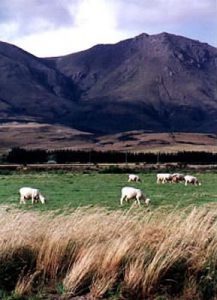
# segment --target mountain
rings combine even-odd
[[[0,123],[11,121],[31,121],[51,123],[60,122],[67,122],[69,112],[71,119],[71,115],[76,114],[77,109],[76,100],[79,94],[78,89],[72,81],[57,70],[47,66],[44,61],[30,54],[15,46],[0,41]]]
[[[134,38],[122,41],[116,44],[104,45],[97,45],[87,50],[61,57],[39,58],[13,45],[0,42],[0,123],[17,122],[21,123],[34,122],[42,124],[58,125],[98,135],[115,134],[126,131],[141,130],[145,132],[186,132],[217,133],[217,49],[207,44],[187,38],[166,33],[154,35],[142,34]]]
[[[134,38],[122,41],[114,45],[98,45],[88,50],[66,56],[49,59],[51,65],[68,77],[72,79],[82,92],[79,102],[83,109],[77,121],[78,127],[87,130],[101,131],[107,133],[139,129],[164,132],[173,131],[202,132],[217,132],[217,49],[205,43],[166,33],[156,35],[142,34]]]

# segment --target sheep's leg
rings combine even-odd
[[[120,199],[120,204],[122,207],[123,203],[123,202],[125,198],[125,196],[122,196]]]
[[[24,196],[20,196],[20,204],[26,204],[25,197]]]
[[[139,197],[136,197],[136,198],[138,205],[139,207],[140,205],[140,201]]]

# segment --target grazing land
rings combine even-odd
[[[20,208],[18,191],[20,187],[27,186],[39,188],[48,200],[47,204],[43,206],[38,204],[33,207],[29,203],[25,208],[37,210],[53,210],[57,209],[64,210],[65,207],[74,208],[81,206],[95,206],[106,207],[110,209],[119,209],[120,190],[124,186],[133,186],[141,188],[151,199],[151,207],[156,208],[160,206],[183,207],[191,205],[198,205],[217,202],[217,173],[211,172],[192,173],[202,182],[201,186],[186,186],[182,183],[176,184],[156,184],[156,172],[140,173],[141,183],[127,183],[128,174],[110,174],[93,172],[87,173],[74,173],[61,171],[51,172],[11,173],[7,175],[0,175],[0,204],[11,204]],[[127,203],[123,206],[127,209],[132,205]]]
[[[217,238],[217,184],[217,172],[192,173],[202,182],[202,186],[184,186],[184,184],[156,184],[156,172],[139,173],[142,183],[127,183],[127,174],[85,173],[73,173],[60,171],[58,172],[11,172],[0,175],[0,299],[5,300],[49,299],[53,300],[68,299],[81,300],[106,299],[115,300],[119,299],[128,300],[139,299],[168,300],[217,299],[217,264],[216,260]],[[138,208],[126,202],[121,210],[119,205],[120,189],[126,185],[140,187],[151,199],[151,206]],[[48,199],[47,205],[37,204],[19,205],[18,189],[23,186],[38,187]]]

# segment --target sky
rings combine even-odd
[[[155,34],[166,32],[184,36],[207,43],[213,46],[217,47],[217,0],[0,0],[0,40],[6,42],[13,44],[37,56],[42,57],[60,56],[76,52],[87,49],[97,44],[115,43],[121,40],[133,37],[142,33]]]

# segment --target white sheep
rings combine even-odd
[[[197,185],[201,185],[201,184],[198,179],[194,176],[190,175],[187,175],[184,177],[185,181],[185,186],[187,186],[189,184]]]
[[[129,174],[128,178],[128,182],[133,182],[131,181],[137,182],[141,182],[141,180],[139,176],[134,174]]]
[[[20,204],[26,204],[26,200],[31,200],[33,204],[39,201],[43,204],[45,204],[45,198],[38,189],[33,188],[29,187],[23,187],[19,189],[20,199]]]
[[[144,200],[146,205],[148,205],[150,201],[150,199],[145,196],[143,192],[139,189],[137,189],[133,187],[124,187],[121,189],[121,193],[120,204],[122,207],[124,199],[127,203],[130,200],[135,199],[137,202],[140,207],[140,200]]]
[[[163,184],[167,182],[171,182],[172,180],[172,174],[166,173],[160,173],[158,174],[157,175],[157,182],[158,184],[161,183]]]
[[[185,181],[184,176],[183,174],[179,173],[176,173],[172,174],[172,182],[174,183],[178,183],[184,181]]]

